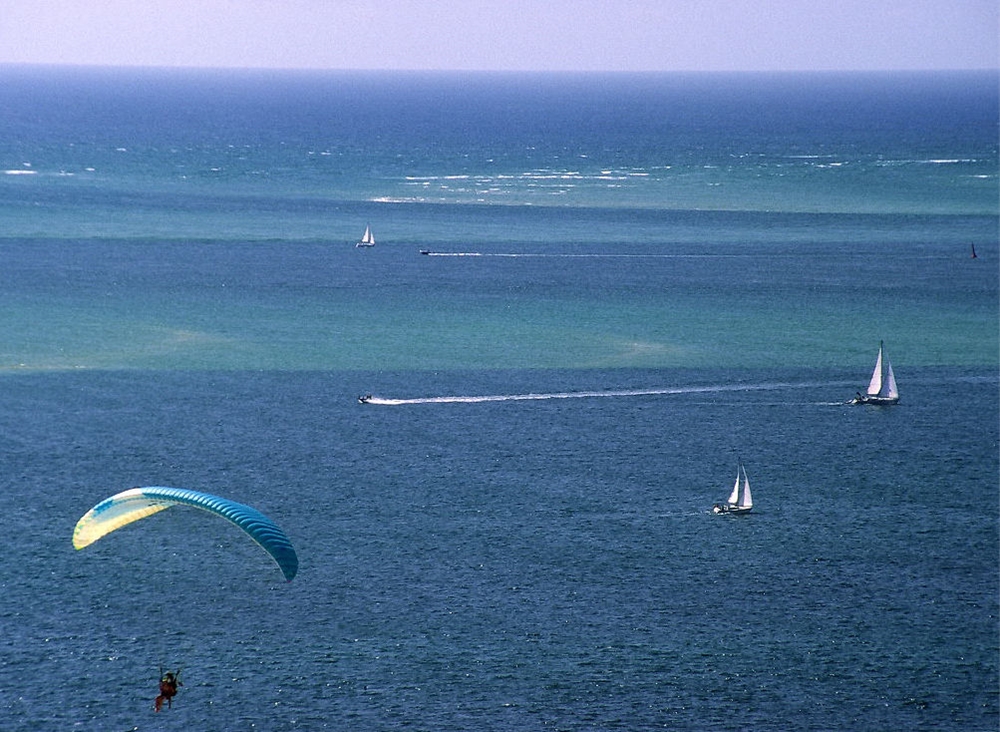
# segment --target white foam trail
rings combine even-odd
[[[467,396],[443,396],[412,398],[386,398],[373,395],[366,400],[366,404],[388,406],[431,404],[446,404],[459,403],[470,404],[492,402],[530,401],[586,398],[628,397],[730,392],[779,390],[797,388],[812,388],[820,386],[830,386],[830,384],[804,383],[796,384],[775,382],[773,383],[693,386],[639,389],[562,392]]]

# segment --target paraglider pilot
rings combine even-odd
[[[165,699],[169,709],[172,705],[172,699],[176,694],[179,686],[183,686],[179,679],[180,669],[175,673],[169,671],[164,674],[161,668],[161,675],[159,685],[159,694],[155,700],[155,711],[159,712]]]

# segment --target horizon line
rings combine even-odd
[[[1000,73],[1000,66],[856,68],[804,68],[782,69],[758,68],[736,69],[708,69],[686,68],[664,69],[540,69],[392,67],[335,67],[238,65],[187,65],[116,63],[90,63],[27,61],[0,61],[0,67],[68,69],[174,71],[194,71],[348,73],[489,74],[558,75],[658,75],[680,74],[727,75],[750,74],[897,74],[944,73]]]

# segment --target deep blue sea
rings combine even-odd
[[[0,730],[207,730],[996,730],[1000,722],[1000,256],[997,73],[657,75],[410,74],[129,70],[0,66],[0,513],[6,556],[0,578]],[[295,542],[301,569],[293,582],[238,528],[205,512],[177,506],[74,551],[74,523],[99,500],[138,484],[192,488],[250,504],[277,521]],[[894,408],[846,405],[866,385],[883,341],[902,395]],[[756,498],[751,516],[712,516],[711,505],[727,496],[742,459]],[[159,667],[183,669],[173,708],[153,713]],[[369,224],[377,246],[353,246]]]

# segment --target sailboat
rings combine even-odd
[[[361,240],[356,243],[356,248],[360,248],[375,247],[375,239],[371,231],[370,226],[366,225],[366,228]]]
[[[753,504],[749,481],[743,464],[739,461],[736,479],[733,489],[726,503],[716,503],[711,511],[715,514],[746,514],[752,510]]]
[[[849,403],[858,404],[891,405],[899,402],[899,395],[891,364],[883,355],[883,344],[881,341],[874,369],[866,394],[859,394]]]

